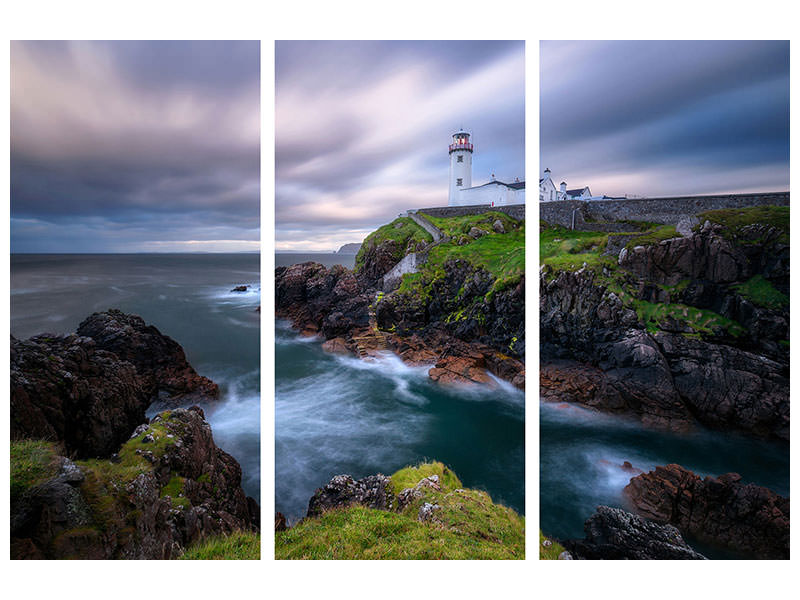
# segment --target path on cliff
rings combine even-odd
[[[442,231],[423,216],[417,215],[419,214],[409,212],[409,217],[417,224],[428,232],[433,238],[433,244],[436,244],[440,242],[444,236]]]
[[[375,298],[369,307],[369,326],[367,331],[361,335],[352,338],[356,345],[356,350],[359,357],[363,359],[377,352],[382,352],[388,350],[388,343],[385,334],[378,328],[375,309],[378,294],[376,293]]]

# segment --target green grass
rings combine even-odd
[[[451,491],[462,487],[462,483],[455,473],[441,462],[435,461],[436,462],[422,463],[415,466],[409,466],[399,470],[391,476],[391,485],[393,493],[396,495],[405,489],[414,487],[419,481],[432,475],[438,475],[440,485],[444,491]]]
[[[454,217],[434,217],[422,212],[422,216],[427,219],[442,231],[446,235],[452,238],[457,238],[468,233],[473,226],[493,234],[493,224],[496,220],[500,220],[503,225],[504,229],[507,233],[511,231],[519,225],[519,221],[499,211],[491,211],[475,215],[469,215]]]
[[[698,230],[706,220],[724,227],[723,236],[729,239],[735,239],[742,228],[754,224],[762,224],[774,227],[783,232],[777,241],[789,244],[789,207],[783,206],[758,206],[738,209],[726,209],[707,211],[696,215],[701,223],[693,229]]]
[[[10,478],[11,482],[10,499],[12,503],[28,489],[56,475],[59,468],[59,448],[55,443],[39,440],[12,440],[10,448]]]
[[[653,303],[641,300],[633,300],[633,305],[640,320],[644,322],[645,326],[651,333],[659,330],[661,322],[668,318],[674,319],[689,326],[696,334],[715,335],[724,332],[734,337],[738,337],[746,333],[745,328],[735,322],[712,311],[675,303],[671,304]]]
[[[508,508],[494,503],[486,492],[461,488],[459,478],[441,463],[428,463],[402,469],[392,476],[392,489],[397,491],[414,486],[425,476],[439,474],[441,491],[422,487],[423,497],[414,501],[400,513],[355,506],[328,511],[318,518],[306,519],[287,531],[276,533],[275,550],[277,559],[524,559],[524,519]],[[425,502],[438,505],[433,521],[421,522],[417,519],[419,507]]]
[[[597,273],[601,273],[603,267],[616,267],[616,262],[613,258],[602,255],[608,241],[609,234],[596,232],[576,231],[557,226],[548,228],[540,232],[539,240],[540,248],[540,263],[549,266],[554,271],[576,271],[580,269],[586,264],[588,268]]]
[[[217,536],[206,539],[188,548],[178,559],[184,560],[260,560],[260,534],[250,532],[236,531],[227,536]]]
[[[789,298],[778,290],[766,279],[761,275],[756,275],[744,283],[732,286],[733,289],[756,305],[771,309],[779,309],[789,305]]]
[[[172,502],[173,508],[190,508],[191,505],[188,499],[183,496],[185,480],[183,477],[177,475],[173,475],[168,483],[162,488],[160,496],[163,498],[169,496]]]
[[[539,540],[540,538],[539,555],[539,560],[557,560],[560,554],[565,551],[564,547],[544,535],[540,530]],[[547,546],[544,545],[545,540],[551,541],[551,545]]]
[[[400,217],[369,234],[362,244],[356,256],[354,271],[358,272],[363,268],[366,255],[368,251],[386,241],[391,240],[397,243],[395,257],[397,262],[405,256],[405,251],[409,244],[415,245],[419,242],[429,243],[433,241],[432,236],[408,217]]]
[[[629,241],[626,245],[626,249],[630,250],[637,246],[645,246],[658,244],[662,241],[680,236],[677,232],[675,227],[670,225],[661,225]]]

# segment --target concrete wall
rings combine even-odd
[[[483,205],[456,207],[439,207],[418,209],[412,212],[424,213],[436,217],[449,217],[480,214],[491,211],[495,211],[502,212],[516,219],[521,220],[525,220],[525,204],[518,204],[517,205],[497,206]]]
[[[464,189],[459,192],[455,200],[450,202],[448,206],[477,206],[488,205],[501,206],[521,204],[525,204],[525,189],[516,190],[496,183],[468,189]]]
[[[539,208],[540,218],[550,224],[556,224],[566,227],[571,227],[574,219],[576,229],[599,229],[606,230],[604,223],[623,220],[646,221],[676,225],[684,218],[704,211],[731,208],[739,208],[766,205],[789,206],[789,191],[769,193],[725,195],[691,196],[660,198],[596,201],[565,201],[546,203],[541,203]]]

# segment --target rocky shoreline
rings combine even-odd
[[[316,335],[322,337],[324,350],[368,359],[387,351],[395,353],[407,364],[414,366],[430,365],[429,377],[442,384],[495,384],[487,372],[512,383],[517,388],[524,389],[525,369],[523,361],[499,350],[490,336],[465,335],[429,313],[422,316],[416,314],[417,321],[409,324],[408,305],[392,294],[386,295],[375,285],[340,266],[327,268],[317,263],[309,262],[276,269],[276,317],[289,319],[294,328],[306,335]],[[513,306],[508,308],[524,316],[524,280],[510,293],[515,296]],[[519,334],[520,347],[524,349],[524,334]]]
[[[789,433],[789,272],[788,209],[775,206],[701,213],[698,227],[679,233],[667,226],[624,235],[569,231],[542,225],[543,263],[540,269],[540,397],[543,401],[575,403],[611,414],[634,417],[646,426],[682,432],[705,428],[742,434],[788,445]],[[586,539],[562,542],[578,558],[699,558],[679,534],[753,558],[788,558],[789,500],[761,486],[742,483],[737,473],[702,478],[678,465],[669,465],[632,477],[624,492],[635,514],[602,506],[585,524]]]
[[[218,386],[194,371],[179,344],[137,316],[111,310],[89,316],[75,334],[58,336],[44,334],[25,340],[11,339],[12,504],[11,509],[12,558],[129,558],[162,559],[178,557],[187,546],[212,536],[259,529],[259,509],[256,501],[246,496],[241,487],[241,468],[235,459],[216,446],[202,410],[193,404],[218,399]],[[173,407],[148,420],[144,413],[153,402]]]

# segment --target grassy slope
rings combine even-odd
[[[723,235],[730,239],[735,239],[740,230],[744,227],[757,223],[774,227],[780,230],[782,234],[778,241],[789,244],[789,207],[783,206],[759,206],[739,209],[726,209],[707,211],[696,215],[701,223],[694,228],[699,229],[706,220],[724,226]]]
[[[494,276],[495,282],[486,299],[489,302],[494,294],[518,284],[525,272],[525,224],[499,212],[492,212],[479,215],[443,218],[426,217],[451,237],[451,241],[437,245],[430,251],[427,262],[418,273],[405,275],[397,292],[401,294],[411,294],[417,298],[426,298],[430,292],[431,283],[445,274],[445,264],[450,260],[464,260],[476,267],[483,268]],[[472,238],[464,233],[469,231],[473,226],[492,232],[477,239]],[[499,234],[492,231],[492,224],[497,218],[501,220],[507,233]]]
[[[204,540],[188,548],[179,558],[183,560],[260,560],[260,535],[256,533],[238,531],[226,536],[218,536]]]
[[[566,550],[558,543],[548,538],[540,531],[539,534],[539,560],[557,560],[560,554]],[[550,546],[545,546],[544,542],[547,540],[551,542]]]
[[[413,245],[419,242],[429,243],[433,241],[432,236],[408,217],[400,217],[369,234],[362,244],[356,256],[354,271],[359,272],[363,267],[365,258],[368,250],[377,246],[386,241],[391,240],[397,243],[396,261],[402,259],[409,244]]]
[[[59,447],[54,443],[38,440],[12,440],[10,448],[10,501],[14,501],[28,489],[56,475],[58,468]]]
[[[403,468],[392,476],[392,488],[395,492],[415,485],[421,479],[434,473],[440,476],[441,492],[424,488],[424,497],[412,503],[401,513],[377,510],[356,506],[330,511],[318,518],[304,520],[293,528],[275,535],[275,550],[277,559],[524,559],[524,519],[508,508],[493,503],[488,494],[477,490],[463,489],[456,475],[441,463],[426,463],[415,467]],[[419,508],[425,502],[439,505],[434,522],[420,522],[417,518]]]

